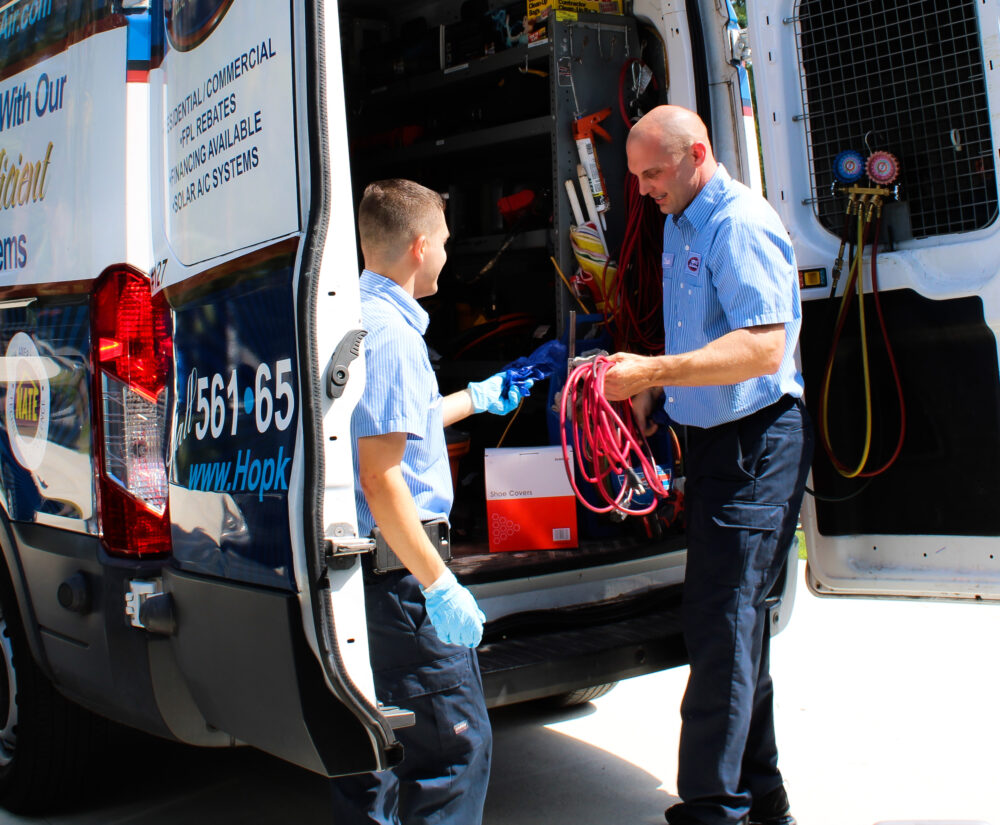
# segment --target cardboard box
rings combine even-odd
[[[549,10],[553,12],[565,12],[578,13],[582,12],[612,14],[620,15],[624,12],[622,0],[527,0],[527,18],[536,18],[544,14]]]
[[[561,446],[529,448],[498,448],[485,450],[485,475],[490,552],[570,548],[578,546],[576,500],[567,476]]]

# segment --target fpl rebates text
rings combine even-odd
[[[230,85],[278,55],[269,38],[226,63],[194,88],[167,113],[165,126],[168,137],[173,140],[175,131],[178,145],[184,153],[168,169],[168,183],[173,193],[170,199],[170,209],[176,213],[227,183],[257,168],[260,163],[260,148],[253,142],[263,129],[264,115],[259,107],[240,116],[237,91],[230,91]]]

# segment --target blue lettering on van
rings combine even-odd
[[[8,131],[30,121],[33,115],[37,118],[62,110],[65,104],[65,93],[68,76],[50,77],[47,72],[42,72],[35,83],[33,93],[26,80],[0,91],[0,132]]]
[[[34,110],[37,117],[43,117],[46,113],[56,112],[63,108],[64,102],[64,95],[67,79],[66,75],[56,78],[50,78],[46,72],[42,72],[36,85]]]
[[[287,471],[292,457],[285,456],[283,445],[275,457],[260,458],[254,457],[250,449],[238,450],[235,461],[222,461],[193,463],[189,466],[187,489],[210,492],[245,493],[257,493],[259,501],[263,501],[264,494],[269,492],[288,491]]]
[[[19,126],[31,118],[31,93],[28,89],[27,83],[22,83],[6,89],[0,96],[0,132]]]
[[[13,269],[22,269],[26,267],[28,262],[28,248],[27,239],[24,234],[0,238],[0,271],[5,271]]]
[[[14,38],[23,31],[40,22],[50,15],[52,11],[52,0],[30,0],[19,5],[9,3],[0,16],[0,39],[7,40]]]

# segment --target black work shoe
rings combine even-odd
[[[678,803],[668,808],[664,813],[664,817],[669,825],[699,825],[701,824],[688,813],[686,813],[682,803]]]
[[[783,786],[779,786],[759,800],[753,800],[748,819],[749,825],[796,825],[796,820],[790,813],[787,795]]]
[[[672,806],[665,811],[664,815],[668,825],[701,825],[700,821],[692,818],[687,814],[683,813],[680,804]],[[744,817],[736,825],[750,825],[748,818]],[[795,825],[794,820],[792,820],[791,825]]]
[[[796,819],[789,813],[774,817],[756,817],[752,813],[747,825],[796,825]]]

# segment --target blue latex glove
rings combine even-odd
[[[477,647],[482,638],[485,616],[479,608],[471,592],[459,584],[452,571],[445,571],[428,589],[420,588],[425,598],[427,612],[436,633],[443,642],[473,648]]]
[[[526,381],[519,385],[510,384],[505,373],[498,373],[483,381],[470,383],[467,387],[471,395],[475,412],[479,413],[487,411],[499,415],[505,415],[516,409],[527,392],[533,382]],[[509,384],[505,391],[505,383]]]

